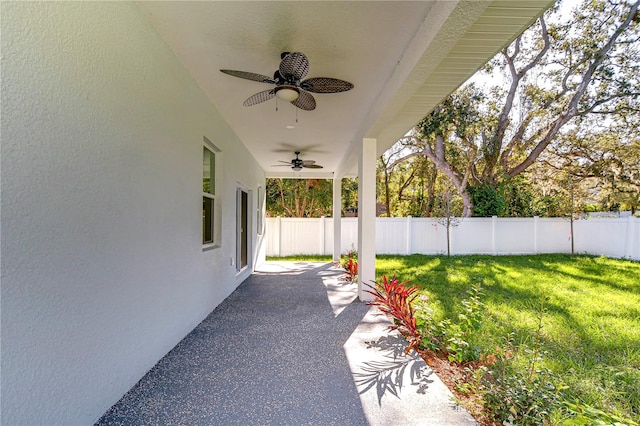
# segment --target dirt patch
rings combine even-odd
[[[481,426],[495,426],[500,424],[488,418],[484,411],[482,396],[473,390],[473,370],[476,366],[473,364],[463,365],[455,363],[449,361],[444,353],[437,353],[427,350],[418,350],[418,352],[428,365],[440,379],[451,391],[457,400],[476,420]]]

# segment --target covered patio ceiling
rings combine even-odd
[[[265,171],[267,177],[333,178],[334,173],[340,176],[357,175],[357,162],[353,147],[364,137],[377,139],[377,151],[380,155],[401,137],[447,95],[461,84],[498,51],[512,40],[551,4],[553,0],[457,1],[317,1],[139,2],[138,5]],[[267,84],[237,78],[221,73],[220,69],[242,70],[272,76],[279,65],[281,52],[301,51],[308,56],[310,64],[309,77],[332,77],[352,82],[355,87],[351,91],[333,94],[314,94],[318,105],[314,111],[303,111],[284,101],[273,99],[251,107],[243,107],[243,101],[253,94],[274,87]],[[291,161],[296,150],[302,151],[301,158],[316,160],[324,169],[305,169],[296,173],[289,167],[274,167],[280,160]]]

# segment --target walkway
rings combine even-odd
[[[355,301],[355,285],[339,281],[340,271],[327,263],[268,263],[248,279],[170,352],[98,421],[99,425],[366,425],[476,425],[470,415],[452,403],[449,391],[419,358],[403,355],[404,341],[400,336],[388,334],[386,320],[365,304]]]

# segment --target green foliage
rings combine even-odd
[[[481,328],[483,317],[483,303],[480,299],[482,293],[480,284],[475,284],[469,292],[468,298],[460,302],[464,311],[458,314],[458,322],[451,327],[447,334],[447,344],[446,348],[449,353],[449,360],[461,363],[479,360],[481,353],[481,348],[473,341],[478,338],[476,332]]]
[[[406,153],[403,142],[399,142],[381,156],[378,162],[377,197],[378,202],[385,206],[386,211],[383,215],[390,217],[443,217],[447,208],[447,202],[443,194],[451,189],[447,177],[438,172],[437,168],[423,156],[413,156],[402,160],[402,155]],[[448,206],[452,214],[456,216],[462,216],[462,203],[460,198],[453,189],[453,197],[448,200]]]
[[[436,352],[444,349],[444,343],[447,329],[450,322],[449,320],[437,321],[433,315],[433,310],[428,302],[428,297],[424,295],[420,295],[414,302],[414,309],[416,320],[416,326],[420,333],[421,337],[421,341],[419,347],[422,349],[427,349]]]
[[[473,201],[473,216],[480,217],[503,216],[506,210],[506,203],[497,185],[485,184],[478,184],[468,188]]]
[[[318,217],[325,216],[330,218],[333,214],[333,185],[331,180],[325,179],[292,179],[266,178],[266,211],[268,216],[273,217],[279,216],[284,217]],[[342,180],[342,203],[344,209],[357,207],[357,180],[347,178]]]
[[[332,184],[330,180],[314,179],[291,179],[269,178],[266,181],[266,211],[269,216],[296,217],[309,217],[332,216]]]
[[[396,161],[387,162],[383,181],[386,186],[384,201],[391,207],[389,184],[398,187],[398,214],[432,216],[436,179],[428,168],[417,169],[417,158],[429,160],[439,173],[453,181],[464,204],[464,214],[471,214],[471,203],[475,216],[563,216],[568,212],[566,175],[573,176],[585,191],[576,191],[576,208],[595,198],[604,209],[622,208],[635,212],[640,206],[640,107],[640,51],[637,47],[640,34],[638,1],[585,0],[575,5],[571,13],[560,13],[557,7],[551,8],[524,33],[494,57],[482,71],[493,83],[480,86],[472,80],[446,98],[417,125],[410,135],[402,139],[403,150],[399,150],[410,165],[404,167]],[[534,169],[541,180],[529,175],[519,183],[510,180]],[[408,196],[410,186],[417,190],[415,195]],[[403,194],[411,202],[402,202]],[[398,172],[404,177],[395,179]]]
[[[536,199],[533,188],[526,175],[520,175],[513,178],[503,180],[498,184],[484,184],[480,183],[468,188],[473,201],[473,216],[480,217],[489,217],[493,216],[506,217],[530,217],[540,213],[540,209],[536,209]]]
[[[533,186],[528,180],[526,174],[522,174],[511,178],[504,179],[500,184],[500,190],[506,206],[506,211],[503,212],[503,216],[512,217],[530,217],[534,215],[534,199]]]
[[[565,418],[561,423],[567,426],[590,426],[594,425],[601,426],[638,426],[638,422],[610,413],[606,412],[583,402],[577,401],[563,400],[563,409]]]
[[[566,215],[569,209],[568,207],[570,202],[564,200],[562,194],[557,194],[554,196],[546,196],[544,195],[536,197],[533,202],[531,207],[535,216],[546,217],[562,217]]]
[[[514,342],[514,334],[510,333],[506,339],[506,347],[496,353],[496,362],[488,366],[484,382],[484,399],[485,407],[494,419],[502,423],[518,425],[546,424],[554,411],[559,408],[564,396],[560,391],[561,387],[556,384],[558,380],[548,368],[539,368],[538,364],[542,361],[541,350],[542,325],[545,312],[544,299],[540,304],[537,319],[539,324],[533,335],[534,339],[534,350],[525,349],[525,353],[528,359],[528,364],[525,370],[521,370],[516,366],[512,365],[513,355],[517,349]]]
[[[391,318],[394,325],[389,328],[401,330],[409,340],[409,345],[406,350],[407,354],[413,348],[430,350],[447,354],[450,361],[460,363],[479,360],[480,354],[480,348],[471,341],[482,323],[482,304],[480,300],[481,290],[479,285],[473,286],[469,293],[469,298],[462,301],[463,312],[458,315],[458,321],[454,323],[448,319],[438,322],[434,321],[431,310],[427,302],[427,298],[423,297],[416,301],[418,286],[407,286],[408,281],[400,282],[395,276],[390,280],[384,274],[380,283],[366,291],[374,296],[374,300],[368,304],[377,307]]]
[[[464,363],[479,360],[481,355],[481,349],[474,341],[477,337],[477,332],[482,324],[482,314],[483,304],[480,299],[482,293],[480,285],[476,283],[468,293],[468,297],[460,302],[464,310],[458,314],[455,322],[449,319],[445,319],[441,321],[436,321],[433,316],[433,312],[428,303],[428,298],[424,297],[418,298],[415,303],[415,312],[417,320],[417,326],[421,333],[422,337],[421,347],[446,354],[450,362]]]
[[[346,211],[357,211],[358,203],[358,178],[342,178],[342,212],[343,216]]]
[[[484,100],[485,95],[474,86],[468,86],[455,92],[448,97],[437,107],[432,111],[421,121],[417,125],[422,135],[426,136],[430,135],[437,136],[448,137],[452,131],[458,137],[463,139],[477,131],[477,126],[481,124],[481,114],[477,107]],[[458,151],[450,151],[450,156],[458,155]]]
[[[357,250],[353,244],[352,244],[351,248],[342,256],[341,261],[342,266],[346,268],[346,266],[349,260],[358,260],[358,254]]]
[[[531,379],[523,372],[508,369],[504,375],[496,374],[498,370],[488,370],[495,378],[495,382],[489,381],[485,388],[484,400],[487,411],[498,421],[505,424],[518,425],[527,425],[548,424],[548,420],[561,403],[562,397],[558,389],[554,384],[555,378],[548,368],[537,370],[535,375]],[[501,360],[496,364],[498,368],[502,363],[508,363],[508,360]]]

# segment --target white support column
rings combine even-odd
[[[339,175],[334,175],[333,182],[333,262],[339,262],[341,254],[341,216],[342,198],[341,200],[342,192],[342,179]]]
[[[372,299],[372,295],[366,292],[368,285],[373,285],[376,279],[375,265],[376,221],[376,183],[377,139],[366,138],[361,141],[358,147],[358,262],[358,296],[361,301],[367,301]]]

